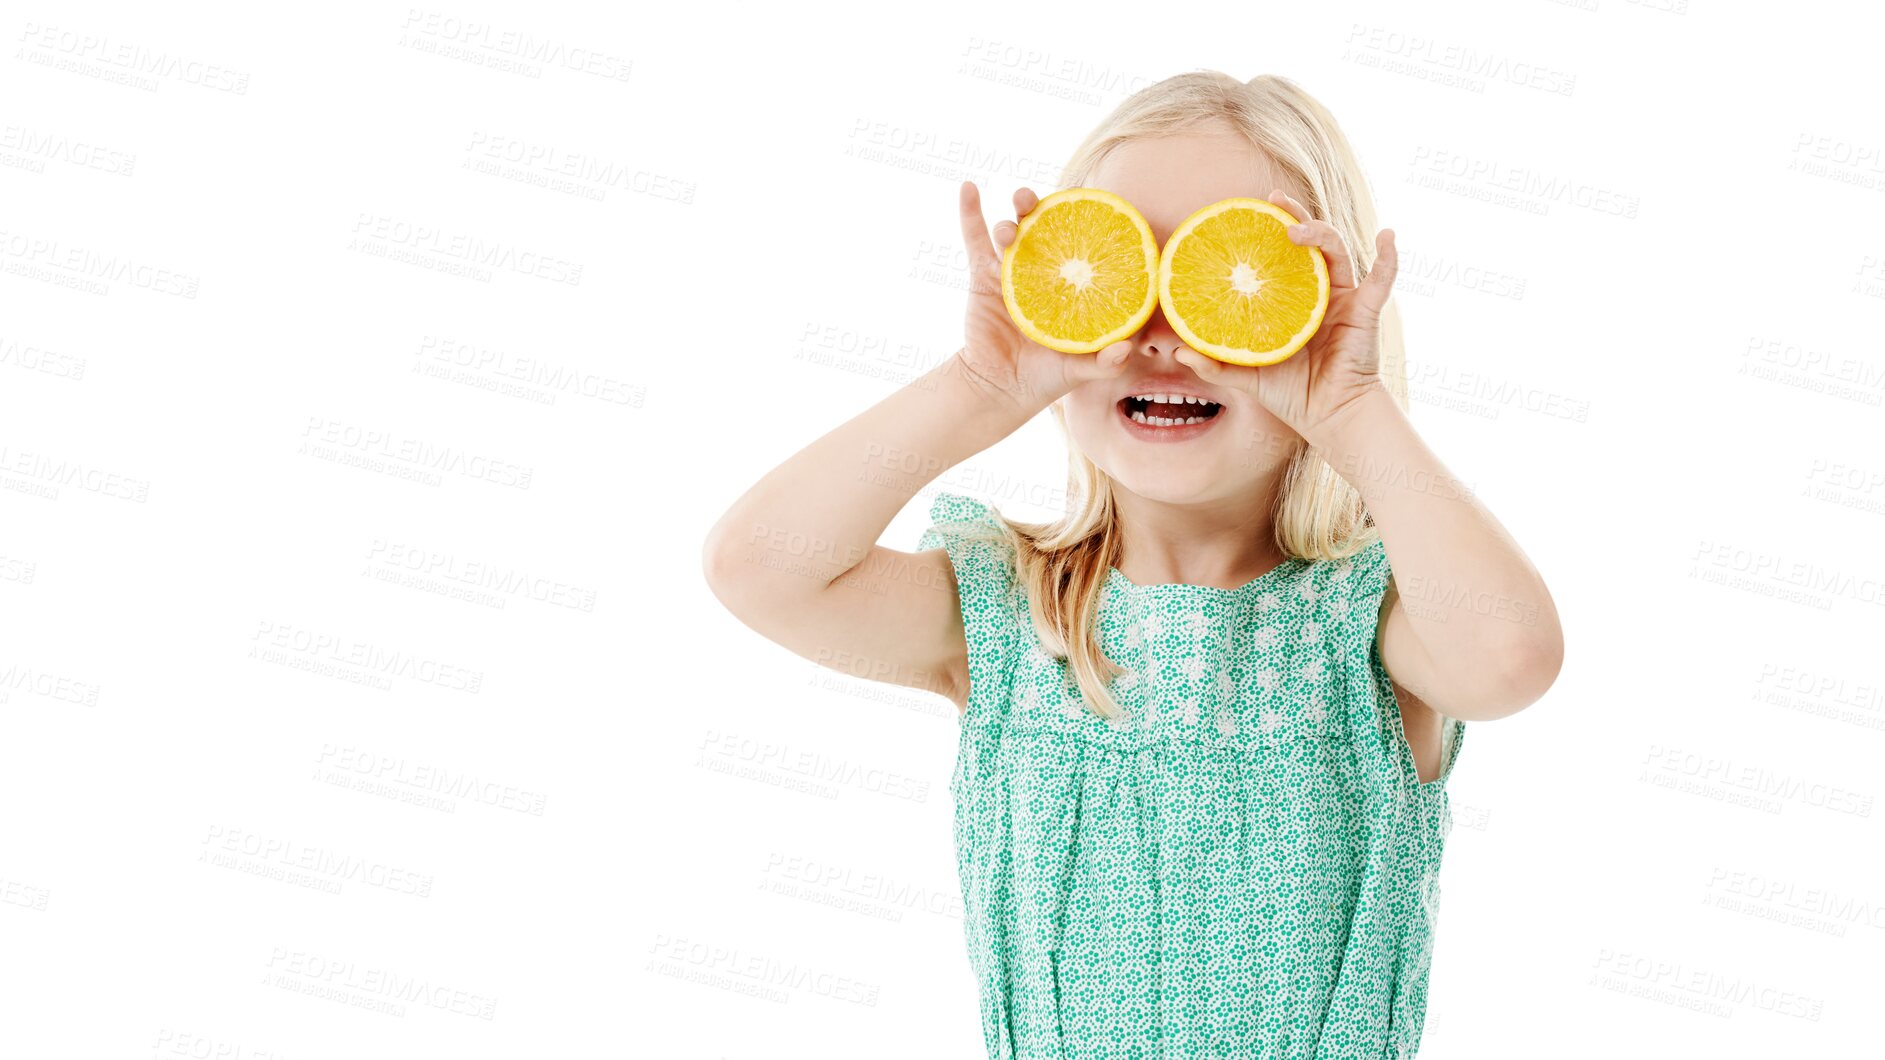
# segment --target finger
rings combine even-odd
[[[1299,245],[1318,247],[1324,254],[1329,266],[1331,288],[1353,288],[1356,284],[1355,269],[1345,241],[1339,232],[1326,221],[1312,220],[1289,226],[1286,230],[1291,240]]]
[[[972,181],[964,181],[960,187],[959,199],[960,219],[965,250],[969,256],[971,276],[986,275],[1000,267],[994,246],[990,239],[980,201],[979,190]]]
[[[1376,238],[1376,260],[1357,294],[1357,301],[1372,313],[1378,315],[1390,295],[1398,270],[1398,251],[1393,230],[1383,228]]]
[[[1298,200],[1280,188],[1272,191],[1270,200],[1273,204],[1281,206],[1298,222],[1314,220],[1314,214]]]
[[[1039,202],[1039,198],[1031,189],[1024,187],[1016,190],[1013,197],[1017,221],[1002,220],[994,226],[994,236],[995,244],[1004,251],[1018,235],[1018,220],[1025,217]]]
[[[1323,251],[1330,268],[1330,280],[1332,288],[1348,288],[1356,285],[1355,271],[1345,241],[1337,230],[1326,221],[1316,219],[1311,211],[1297,199],[1280,188],[1272,190],[1272,202],[1281,206],[1297,219],[1297,224],[1288,227],[1287,231],[1293,241],[1299,245],[1314,245]]]
[[[1113,343],[1090,356],[1084,355],[1069,358],[1068,375],[1070,381],[1079,382],[1113,378],[1121,374],[1131,355],[1133,344],[1129,339]]]
[[[1229,367],[1223,363],[1199,353],[1185,346],[1180,345],[1174,349],[1174,359],[1190,368],[1207,384],[1228,387],[1236,387],[1236,381],[1231,377]]]
[[[1091,355],[1066,355],[1061,358],[1065,382],[1076,386],[1082,383],[1113,378],[1121,374],[1131,354],[1132,344],[1127,339],[1110,345]]]

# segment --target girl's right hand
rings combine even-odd
[[[1119,341],[1093,354],[1065,354],[1037,344],[1020,331],[1010,317],[1002,295],[1001,255],[1017,236],[1018,221],[1037,205],[1040,199],[1025,186],[1013,194],[1017,221],[1002,220],[995,226],[993,242],[987,229],[976,185],[965,180],[960,187],[961,226],[969,259],[970,288],[965,325],[965,346],[958,356],[967,373],[994,396],[1010,400],[1027,415],[1040,411],[1082,382],[1119,376],[1133,347],[1130,340]]]

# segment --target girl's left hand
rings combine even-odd
[[[1264,366],[1229,365],[1182,346],[1174,356],[1209,384],[1244,391],[1304,438],[1311,438],[1349,402],[1381,387],[1377,333],[1380,315],[1392,288],[1398,265],[1392,229],[1383,229],[1376,236],[1377,256],[1367,278],[1357,285],[1354,262],[1341,235],[1328,221],[1314,218],[1304,206],[1279,189],[1271,192],[1270,200],[1304,221],[1288,230],[1293,243],[1319,247],[1328,261],[1331,287],[1329,303],[1318,329],[1305,346],[1280,363]]]

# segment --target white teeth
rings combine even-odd
[[[1174,404],[1183,403],[1206,405],[1217,403],[1196,396],[1171,394],[1151,394],[1149,395],[1132,395],[1133,400],[1148,402],[1170,403]]]
[[[1158,427],[1183,426],[1207,422],[1212,416],[1193,416],[1181,418],[1150,416],[1140,409],[1128,412],[1134,422],[1144,425]],[[1216,407],[1216,402],[1191,395],[1155,393],[1140,395],[1132,395],[1129,399],[1138,402],[1177,405],[1183,404]]]

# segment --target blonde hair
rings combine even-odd
[[[1262,75],[1245,83],[1218,71],[1194,71],[1170,77],[1131,95],[1088,134],[1062,170],[1061,187],[1084,186],[1101,161],[1121,142],[1168,135],[1211,123],[1228,123],[1258,147],[1279,171],[1307,188],[1306,207],[1340,231],[1355,261],[1358,283],[1374,266],[1375,209],[1359,163],[1330,111],[1296,84],[1280,76]],[[1124,713],[1106,688],[1123,668],[1104,656],[1098,642],[1098,616],[1109,569],[1120,559],[1121,538],[1111,478],[1076,447],[1058,402],[1052,407],[1069,448],[1069,511],[1051,523],[1021,523],[996,515],[1015,549],[1018,580],[1027,593],[1032,623],[1045,651],[1067,660],[1090,711],[1110,720]],[[1379,538],[1359,493],[1314,450],[1297,437],[1270,505],[1276,547],[1291,559],[1335,560],[1357,553]],[[1405,366],[1398,311],[1391,298],[1383,310],[1379,327],[1380,378],[1398,406],[1407,408]]]

